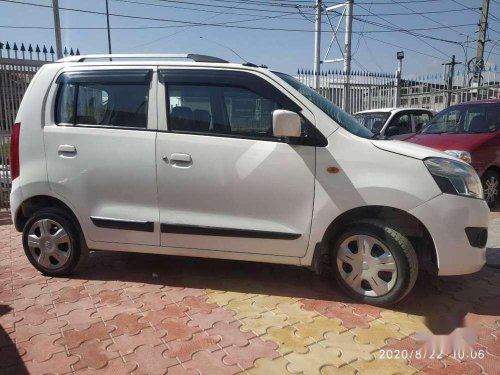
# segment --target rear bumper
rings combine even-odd
[[[439,276],[467,274],[479,271],[484,265],[486,261],[485,255],[486,251],[485,247],[479,247],[478,243],[471,243],[465,228],[487,228],[489,219],[489,209],[485,201],[471,198],[442,194],[408,212],[423,223],[430,233],[436,249],[438,272]]]
[[[19,178],[17,178],[12,182],[12,186],[10,194],[10,207],[12,219],[12,223],[16,224],[16,220],[15,219],[17,215],[17,213],[20,208],[21,204],[23,201],[23,196],[19,181]],[[17,225],[16,229],[21,232],[22,228],[17,228]]]

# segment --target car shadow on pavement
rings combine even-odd
[[[21,358],[21,354],[16,347],[14,342],[12,341],[6,328],[4,328],[0,323],[0,359],[1,367],[10,367],[11,369],[15,369],[13,373],[21,375],[28,374],[26,367],[25,367]],[[0,318],[11,313],[12,309],[10,306],[0,304]]]
[[[356,304],[343,294],[331,277],[319,276],[307,269],[298,267],[273,264],[159,255],[93,251],[90,256],[89,265],[76,274],[76,278],[95,280],[108,280],[161,285],[167,287],[221,290],[242,293],[282,296],[304,299],[330,301],[334,304]],[[424,317],[427,326],[434,334],[444,334],[452,332],[456,327],[473,326],[484,316],[497,316],[500,312],[500,302],[497,293],[500,282],[500,270],[485,267],[482,271],[473,275],[450,277],[438,277],[421,272],[412,292],[402,301],[388,309]]]
[[[10,211],[0,211],[0,226],[9,225],[13,224],[12,223],[11,218]]]

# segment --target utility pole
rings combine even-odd
[[[314,56],[314,67],[313,71],[314,75],[314,89],[319,89],[320,75],[319,76],[320,71],[320,67],[321,59],[320,61],[321,41],[321,27],[322,5],[322,0],[316,0],[316,6],[315,29],[315,40],[314,49],[315,47]]]
[[[397,54],[398,66],[396,74],[396,80],[397,78],[396,86],[396,90],[395,101],[394,106],[397,107],[401,106],[401,100],[402,78],[403,61],[404,57],[404,51],[398,51]]]
[[[109,54],[112,54],[111,41],[110,27],[109,16],[109,11],[108,0],[106,0],[106,10],[107,28],[108,46],[108,50]],[[112,60],[110,57],[110,61]]]
[[[351,43],[352,31],[353,9],[353,0],[347,0],[346,5],[345,45],[344,50],[344,65],[343,70],[345,74],[345,81],[343,95],[343,108],[346,112],[350,113],[350,86],[349,84],[351,68]]]
[[[483,0],[480,25],[478,38],[478,42],[476,56],[476,68],[474,74],[474,79],[478,84],[479,87],[481,83],[481,73],[484,68],[484,49],[486,41],[486,35],[488,24],[489,4],[489,0]]]
[[[451,100],[453,87],[453,82],[455,67],[455,65],[461,64],[460,62],[456,62],[455,57],[455,55],[452,56],[452,61],[449,63],[442,64],[446,67],[446,66],[449,66],[448,76],[447,89],[448,93],[447,102],[447,106],[448,108],[451,104]]]
[[[58,59],[59,59],[63,58],[62,47],[61,33],[60,22],[59,11],[58,0],[53,0],[53,8],[54,26],[55,30],[56,50],[56,54]]]

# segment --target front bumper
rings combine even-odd
[[[484,265],[486,261],[486,247],[473,247],[470,242],[466,233],[467,227],[487,228],[489,219],[489,209],[485,201],[471,198],[446,194],[442,194],[408,212],[421,221],[430,233],[436,249],[438,272],[439,276],[468,274],[479,271]]]

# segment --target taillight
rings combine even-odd
[[[10,157],[11,175],[11,179],[13,180],[18,177],[20,173],[19,150],[19,141],[20,129],[21,123],[17,123],[12,126],[11,140],[10,149]]]

